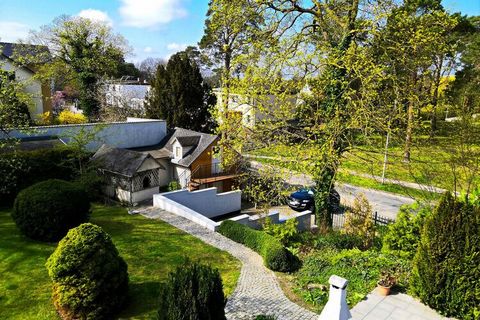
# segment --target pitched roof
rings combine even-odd
[[[91,160],[98,163],[101,168],[105,170],[123,175],[128,177],[132,177],[142,165],[146,159],[150,158],[154,159],[149,153],[139,152],[126,149],[116,148],[103,144],[94,155]],[[159,163],[159,167],[163,167]]]
[[[175,163],[185,167],[189,167],[211,144],[217,140],[218,136],[176,127],[172,133],[168,135],[158,144],[153,146],[134,149],[135,150],[148,152],[156,159],[173,157],[173,144],[176,139],[183,147],[189,146],[192,147],[184,156],[184,157]]]
[[[34,45],[30,44],[16,43],[0,42],[0,53],[4,56],[10,59],[15,61],[19,57],[25,58],[27,61],[21,63],[25,63],[28,65],[32,65],[45,63],[50,60],[51,56],[48,47],[41,45]],[[33,59],[31,58],[35,58],[35,61],[29,61]]]

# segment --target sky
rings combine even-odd
[[[148,57],[167,58],[172,54],[183,49],[188,45],[196,45],[203,35],[204,22],[208,6],[208,0],[0,0],[0,41],[13,42],[26,37],[30,29],[37,29],[42,25],[48,24],[56,17],[64,14],[74,16],[79,16],[102,21],[110,25],[114,31],[123,35],[128,41],[133,50],[127,61],[138,62]],[[451,12],[461,12],[467,15],[480,15],[480,0],[443,0],[443,6]]]

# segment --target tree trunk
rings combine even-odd
[[[439,58],[439,63],[436,67],[434,79],[434,90],[432,96],[432,106],[431,119],[430,138],[434,137],[437,130],[437,121],[436,110],[438,103],[439,89],[441,82],[442,69],[443,61],[443,56]]]

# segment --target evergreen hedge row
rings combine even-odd
[[[256,230],[230,220],[226,220],[221,223],[218,232],[234,241],[245,245],[258,253],[263,257],[264,263],[268,268],[274,271],[287,272],[291,272],[297,270],[300,264],[299,259],[284,247],[281,242],[265,232]]]

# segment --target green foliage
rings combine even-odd
[[[353,207],[348,210],[346,214],[344,229],[345,233],[351,235],[361,238],[363,241],[362,247],[366,249],[370,248],[373,244],[373,241],[375,237],[375,226],[372,217],[372,209],[367,199],[364,194],[358,194],[354,200]]]
[[[216,101],[215,97],[211,92],[211,88],[204,82],[199,69],[195,62],[191,60],[185,52],[179,52],[172,56],[169,60],[166,66],[159,64],[152,86],[152,90],[147,100],[146,109],[146,113],[148,117],[158,119],[164,119],[170,128],[180,127],[196,131],[206,132],[212,130],[214,126],[214,122],[209,111],[210,107],[214,105]]]
[[[299,265],[299,259],[289,251],[276,239],[272,236],[262,231],[255,230],[231,220],[226,220],[221,223],[218,232],[227,237],[250,248],[258,253],[263,257],[265,266],[274,271],[289,272],[296,270]]]
[[[170,182],[169,183],[167,189],[167,191],[171,191],[180,190],[181,188],[181,186],[179,182],[175,180],[174,180]]]
[[[72,155],[72,151],[67,149],[46,149],[34,151],[3,154],[0,158],[0,202],[7,203],[11,203],[19,191],[35,183],[49,179],[54,179],[71,180],[76,174],[78,170],[74,163],[71,159]],[[12,161],[22,165],[11,165]]]
[[[78,187],[85,191],[90,201],[94,201],[100,199],[102,194],[102,186],[104,182],[101,176],[99,176],[97,172],[93,169],[92,169],[80,175],[74,182]]]
[[[87,223],[70,230],[47,261],[46,266],[50,277],[53,283],[53,300],[56,308],[63,319],[110,319],[120,308],[126,300],[128,292],[128,280],[127,265],[118,252],[109,235],[98,226]]]
[[[325,234],[320,234],[315,236],[312,242],[312,247],[317,250],[332,249],[342,250],[343,249],[352,249],[357,248],[361,249],[363,246],[363,239],[356,235],[345,234],[345,233],[338,231],[332,230]]]
[[[324,248],[309,255],[304,259],[302,267],[296,275],[296,281],[294,291],[301,295],[306,302],[315,306],[320,311],[328,300],[328,292],[319,288],[309,289],[307,284],[315,284],[324,285],[324,288],[328,288],[328,280],[331,275],[337,275],[345,278],[349,281],[347,289],[347,302],[351,307],[360,301],[375,288],[383,270],[398,270],[397,284],[400,288],[408,285],[409,274],[410,266],[409,262],[392,255],[369,250],[370,251],[361,251],[358,249],[344,250],[338,251],[334,249]]]
[[[426,217],[430,215],[432,210],[430,206],[421,204],[417,202],[411,205],[403,205],[400,209],[396,219],[394,223],[388,225],[388,229],[383,238],[383,251],[392,253],[408,259],[413,259],[420,241],[421,234]]]
[[[480,208],[457,200],[450,193],[446,193],[432,214],[426,218],[417,252],[414,259],[413,277],[411,283],[412,291],[419,296],[423,302],[446,315],[466,319],[479,319],[480,313]]]
[[[298,234],[297,226],[299,222],[294,218],[286,220],[284,224],[276,224],[272,223],[271,219],[268,217],[263,225],[263,231],[266,233],[271,235],[278,240],[285,246],[288,246],[292,240],[294,240]]]
[[[52,179],[35,184],[21,191],[15,199],[12,215],[13,219],[23,234],[33,239],[43,241],[58,241],[67,233],[69,229],[75,227],[88,220],[90,205],[87,194],[77,186],[67,181]]]
[[[226,302],[222,288],[222,281],[218,270],[212,268],[198,263],[193,263],[188,261],[183,265],[179,266],[174,272],[170,273],[166,282],[161,287],[159,299],[160,305],[157,319],[162,320],[193,319],[218,320],[222,320],[226,319],[224,310]]]
[[[276,320],[277,318],[275,316],[267,315],[257,315],[255,318],[255,320]]]

